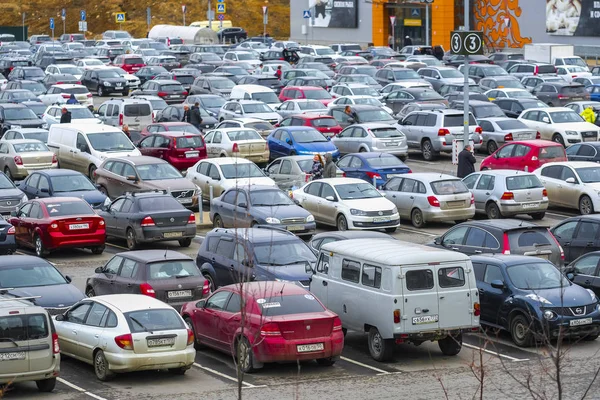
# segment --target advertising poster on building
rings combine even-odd
[[[309,0],[309,4],[311,11],[310,25],[314,27],[331,28],[357,28],[358,24],[358,0]]]
[[[600,36],[600,0],[547,0],[546,5],[546,32],[551,35],[574,36]]]

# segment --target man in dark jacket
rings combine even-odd
[[[190,123],[190,110],[188,105],[187,104],[183,106],[184,112],[182,118],[182,122],[185,122]]]
[[[475,166],[476,160],[474,156],[471,151],[471,145],[469,144],[464,147],[464,149],[458,154],[458,161],[457,176],[461,179],[474,172],[475,172]]]
[[[201,130],[201,127],[202,119],[199,107],[200,106],[199,102],[196,102],[191,108],[189,113],[190,117],[189,118],[189,122],[199,130]]]
[[[337,168],[332,159],[332,157],[331,153],[327,153],[325,156],[325,166],[322,173],[322,177],[325,178],[335,178],[337,174]]]
[[[68,108],[64,107],[62,109],[62,113],[60,121],[60,123],[70,123],[71,121],[71,113],[66,109]]]
[[[405,36],[404,42],[404,46],[412,46],[413,43],[411,37],[407,35],[408,36]]]

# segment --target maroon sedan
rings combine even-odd
[[[332,116],[313,114],[301,114],[288,117],[282,120],[279,124],[275,125],[276,127],[297,126],[309,126],[314,128],[326,136],[332,137],[338,134],[342,131],[342,128],[336,120]]]
[[[246,373],[262,367],[264,363],[315,360],[322,366],[331,366],[339,358],[345,342],[340,318],[334,313],[326,309],[321,302],[308,291],[291,283],[270,281],[254,281],[242,285],[231,285],[220,288],[204,301],[186,303],[182,308],[181,313],[189,327],[194,331],[196,346],[205,345],[226,353],[235,355],[239,362],[241,370]],[[241,304],[244,305],[243,330]]]
[[[153,123],[146,126],[139,134],[143,137],[156,133],[161,133],[171,131],[183,132],[187,133],[200,135],[201,133],[198,129],[189,123],[185,122],[161,122],[157,123]]]
[[[104,219],[96,214],[87,202],[80,198],[68,197],[36,199],[24,203],[17,211],[13,211],[9,220],[16,230],[15,238],[18,246],[29,248],[33,248],[39,257],[43,257],[53,250],[64,248],[90,248],[94,254],[100,254],[104,251],[106,235]]]
[[[207,158],[207,152],[205,143],[202,135],[182,132],[170,131],[147,135],[138,143],[138,147],[142,155],[155,157],[163,159],[180,171],[186,170],[200,160]]]

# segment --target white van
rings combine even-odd
[[[311,278],[310,291],[319,298],[326,307],[340,316],[345,333],[347,329],[368,333],[368,345],[371,356],[378,361],[388,360],[392,357],[395,343],[413,343],[418,345],[426,341],[437,341],[441,351],[446,355],[457,355],[462,348],[462,332],[478,331],[480,308],[475,276],[470,258],[462,253],[434,248],[395,240],[377,239],[353,239],[324,244],[321,248],[316,268]]]
[[[250,84],[243,84],[241,85],[236,85],[232,90],[230,96],[230,100],[254,100],[261,101],[267,104],[271,109],[275,110],[275,106],[280,106],[281,102],[275,92],[271,89],[265,86]]]
[[[87,175],[93,180],[94,172],[106,158],[128,156],[137,156],[141,155],[140,151],[136,148],[128,137],[118,128],[106,125],[74,124],[54,124],[50,126],[47,145],[57,156],[60,168],[65,168],[75,170]]]

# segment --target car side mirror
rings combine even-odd
[[[547,123],[545,124],[549,124],[550,122],[549,118],[545,117],[543,117],[542,122]]]
[[[565,182],[571,184],[575,184],[577,183],[575,178],[574,177],[570,177],[566,179]]]
[[[325,199],[329,201],[334,202],[336,201],[334,197],[335,196],[326,196]]]
[[[42,188],[41,187],[40,192],[45,193],[49,193],[49,189],[47,188]]]
[[[135,175],[129,175],[125,178],[129,181],[137,182],[137,176]]]
[[[305,265],[305,272],[308,274],[314,274],[315,272],[315,271],[312,266],[308,261]]]
[[[17,211],[11,211],[10,214],[11,217],[17,217]]]
[[[286,141],[287,144],[291,145],[292,143],[291,139],[289,138],[287,138]]]
[[[68,275],[65,275],[65,278],[68,283],[71,283],[72,282],[72,278]]]
[[[100,116],[101,115],[96,113],[92,115],[94,115],[94,117],[99,118]]]
[[[252,266],[249,260],[247,259],[243,259],[241,263],[243,266],[250,267]]]
[[[103,271],[103,267],[98,267],[95,269],[95,273],[99,274],[102,273],[103,273],[104,269]]]
[[[203,300],[198,301],[195,306],[197,307],[195,308],[204,308],[206,304],[206,299],[201,299]]]
[[[439,245],[441,245],[442,241],[442,238],[441,237],[438,237],[434,238],[434,244]]]
[[[566,276],[570,281],[573,281],[574,277],[575,279],[575,274],[571,272],[569,273],[567,273]]]
[[[493,280],[491,283],[492,288],[499,289],[501,290],[505,288],[505,283],[500,280]]]
[[[247,208],[247,204],[245,203],[241,203],[237,205],[239,206],[237,207],[243,208]]]
[[[66,321],[67,319],[65,314],[58,314],[57,316],[56,314],[55,320],[58,321]]]

